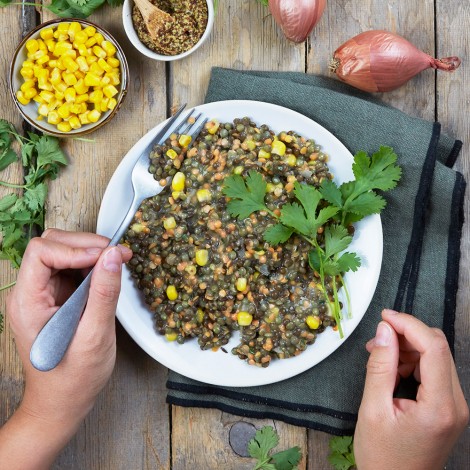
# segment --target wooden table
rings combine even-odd
[[[456,167],[469,179],[470,104],[470,10],[468,2],[457,0],[423,0],[416,2],[393,0],[331,0],[320,23],[306,43],[296,45],[285,40],[266,9],[255,0],[221,0],[213,32],[208,42],[189,58],[170,64],[156,62],[139,55],[126,38],[121,21],[121,8],[105,7],[90,18],[112,32],[125,49],[131,70],[131,83],[127,100],[118,115],[111,123],[92,135],[96,142],[65,141],[64,147],[69,156],[69,165],[50,186],[46,226],[76,231],[94,231],[102,195],[113,172],[130,147],[147,131],[167,116],[173,106],[183,102],[195,105],[203,101],[211,67],[215,65],[245,69],[296,71],[328,75],[328,61],[335,48],[359,32],[370,29],[386,29],[403,35],[423,50],[438,56],[458,55],[464,60],[461,67],[455,74],[435,73],[429,69],[398,90],[384,95],[383,100],[410,114],[443,123],[443,131],[463,140],[464,147]],[[150,358],[118,326],[118,356],[115,371],[94,409],[75,437],[59,457],[54,468],[71,470],[112,469],[225,469],[242,470],[252,468],[252,460],[238,456],[228,442],[229,431],[241,418],[214,410],[184,408],[165,405],[165,382],[167,370]],[[10,59],[21,36],[38,22],[52,18],[50,12],[12,6],[0,11],[0,117],[10,120],[21,128],[21,122],[7,89],[7,73]],[[470,397],[470,347],[467,339],[470,327],[469,305],[470,301],[469,263],[470,259],[470,226],[468,222],[464,227],[456,326],[456,357],[466,394]],[[328,435],[270,420],[243,420],[257,425],[274,424],[281,437],[280,447],[299,445],[304,455],[299,469],[328,469]],[[21,367],[8,326],[0,338],[0,424],[12,413],[21,398],[23,383]],[[470,468],[470,434],[467,430],[452,454],[447,468],[457,470]],[[16,275],[6,262],[1,262],[0,285],[14,280]],[[8,179],[21,181],[20,169],[16,168],[6,171]],[[465,214],[469,219],[468,203]]]

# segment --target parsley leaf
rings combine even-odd
[[[331,452],[328,457],[329,461],[336,470],[348,470],[355,467],[355,461],[353,447],[353,436],[344,436],[342,437],[334,437],[329,440],[329,445]]]
[[[273,246],[286,242],[294,232],[294,228],[286,226],[280,223],[272,225],[267,228],[264,233],[264,238],[266,242]]]
[[[299,448],[295,447],[270,455],[270,452],[279,444],[279,438],[277,433],[272,426],[265,426],[256,432],[255,437],[248,442],[248,451],[251,457],[258,460],[253,470],[293,470],[301,459],[302,455]]]
[[[232,175],[226,179],[222,190],[223,194],[233,199],[227,204],[227,208],[231,215],[243,219],[249,217],[253,212],[267,209],[264,203],[264,199],[266,192],[266,183],[261,174],[253,170],[250,170],[245,180],[241,175]]]

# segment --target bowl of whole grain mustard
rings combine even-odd
[[[123,22],[126,33],[133,46],[140,52],[151,59],[165,61],[172,61],[181,59],[191,54],[202,45],[210,34],[214,21],[214,11],[213,0],[149,0],[156,6],[173,16],[174,21],[166,26],[159,32],[158,41],[154,41],[149,34],[140,12],[133,0],[125,0],[123,7]]]

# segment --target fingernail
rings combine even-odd
[[[102,252],[102,249],[97,247],[91,247],[86,249],[87,253],[94,255],[99,254]]]
[[[391,338],[391,334],[392,334],[390,326],[386,323],[381,321],[378,325],[374,342],[376,346],[388,346],[390,343]]]
[[[383,313],[390,315],[395,315],[399,312],[394,311],[396,310],[389,309],[385,309],[384,308]]]
[[[103,266],[105,270],[116,273],[121,271],[122,259],[120,250],[115,247],[113,247],[106,252],[103,258]]]
[[[119,250],[121,251],[122,255],[132,255],[133,253],[131,249],[123,245],[118,245]]]

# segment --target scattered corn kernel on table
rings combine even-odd
[[[468,30],[470,15],[468,4],[457,0],[409,2],[370,0],[329,2],[324,16],[306,43],[294,44],[286,41],[266,9],[255,0],[232,1],[221,0],[211,38],[196,53],[178,62],[167,64],[146,59],[132,47],[123,30],[120,8],[106,6],[89,18],[110,31],[125,49],[131,73],[128,96],[122,108],[112,122],[91,135],[93,143],[74,140],[65,141],[64,147],[70,158],[70,164],[50,186],[46,226],[78,231],[94,231],[101,199],[109,179],[124,155],[143,134],[168,116],[172,107],[185,102],[192,106],[203,101],[211,67],[215,65],[245,69],[295,71],[328,75],[328,61],[333,51],[347,39],[366,29],[386,29],[404,35],[421,49],[434,55],[458,55],[464,60],[461,67],[455,74],[440,74],[427,70],[396,91],[383,95],[383,100],[413,115],[442,122],[443,131],[464,141],[464,145],[457,167],[469,181],[470,104],[470,34]],[[248,420],[214,410],[168,406],[165,402],[165,383],[167,370],[145,354],[130,338],[122,328],[118,326],[118,358],[113,376],[94,409],[76,436],[59,457],[54,468],[71,470],[114,469],[251,469],[254,461],[236,454],[229,443],[229,431],[236,422],[247,421],[255,425],[274,424],[281,438],[280,447],[300,446],[304,456],[299,469],[331,469],[327,461],[329,435],[269,420]],[[6,78],[11,57],[23,34],[39,23],[53,18],[51,12],[11,6],[0,11],[0,65],[3,79],[0,83],[1,116],[21,128],[21,120],[8,91]],[[459,370],[466,395],[470,394],[470,346],[466,337],[470,328],[470,279],[468,267],[470,259],[470,230],[468,222],[464,227],[456,331],[456,356],[461,366]],[[0,337],[0,423],[4,422],[16,407],[21,397],[23,384],[21,367],[8,326]],[[470,433],[467,429],[452,454],[447,468],[457,470],[470,468]],[[1,262],[0,284],[11,282],[17,275],[6,262]],[[19,167],[7,171],[9,180],[21,181],[22,176]]]

